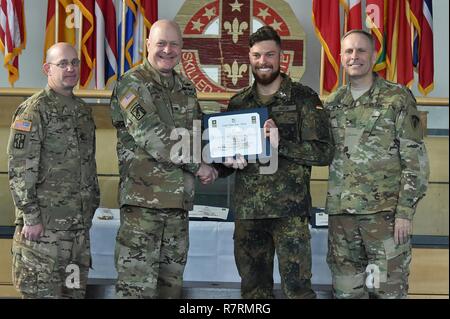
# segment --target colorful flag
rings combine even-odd
[[[387,35],[387,79],[391,81],[411,87],[414,80],[412,52],[411,35],[411,25],[409,0],[388,0]]]
[[[158,0],[140,0],[140,11],[144,18],[144,24],[147,30],[149,30],[154,22],[156,22],[158,18]]]
[[[0,0],[0,51],[2,51],[4,55],[4,66],[8,72],[8,80],[11,86],[19,79],[19,56],[25,47],[26,41],[24,7],[23,0]]]
[[[345,32],[355,29],[362,29],[361,8],[361,0],[340,0],[341,4],[344,8],[346,16],[346,24],[344,27]]]
[[[135,22],[136,18],[137,8],[133,0],[125,0],[125,6],[123,6],[123,1],[119,1],[119,12],[118,35],[118,63],[120,67],[120,73],[121,75],[127,71],[132,67],[133,63],[133,48],[134,38],[133,34],[135,27]],[[123,12],[125,12],[125,22],[122,21]],[[122,59],[124,59],[123,70],[121,65]],[[124,50],[122,50],[122,43],[124,40]],[[122,38],[122,32],[124,27],[124,35]],[[123,58],[122,57],[123,52],[122,51],[126,52],[125,53]]]
[[[84,88],[88,87],[94,72],[96,52],[95,19],[95,5],[94,1],[90,0],[74,0],[74,4],[76,4],[81,12],[83,19],[82,18],[81,41],[81,54],[80,77],[80,87]]]
[[[76,35],[75,33],[77,20],[75,22],[76,17],[72,0],[48,0],[46,27],[45,33],[43,61],[45,62],[47,50],[54,44],[58,42],[67,42],[75,46],[76,42]],[[58,9],[58,29],[57,40],[56,38],[56,6]]]
[[[385,78],[386,76],[386,41],[385,29],[387,13],[386,12],[387,8],[386,4],[386,0],[366,0],[366,23],[375,39],[375,49],[377,52],[377,60],[373,70],[381,76]]]
[[[136,22],[134,28],[134,37],[135,39],[133,45],[133,66],[140,64],[146,57],[146,40],[148,36],[148,32],[152,25],[157,19],[158,13],[158,9],[157,0],[135,0],[136,5],[139,9],[136,16]]]
[[[118,56],[117,51],[116,15],[116,10],[114,0],[96,0],[95,14],[96,18],[96,89],[103,89],[111,86],[111,83],[117,79],[118,71],[117,60]]]
[[[323,73],[323,88],[326,93],[331,93],[338,87],[339,81],[340,59],[339,61],[340,49],[340,23],[339,0],[313,0],[312,20],[317,36],[323,47],[326,57],[324,58]]]
[[[414,26],[415,32],[413,59],[413,64],[417,67],[419,78],[418,88],[422,95],[426,96],[434,89],[434,56],[433,33],[433,19],[432,0],[411,0],[411,20]]]

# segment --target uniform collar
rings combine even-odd
[[[72,102],[75,100],[75,95],[74,97],[73,93],[69,96],[61,95],[63,94],[58,93],[51,88],[47,85],[44,90],[45,90],[46,95],[53,100],[54,99],[56,99],[62,103],[65,104]]]
[[[280,73],[281,78],[282,76],[282,81],[279,88],[269,103],[270,104],[275,101],[277,101],[275,102],[281,101],[285,103],[291,99],[291,94],[292,82],[290,78],[290,77],[283,73]],[[259,99],[257,91],[257,84],[255,80],[250,90],[245,94],[244,99],[248,100],[252,100],[253,99],[259,101]]]
[[[363,105],[376,105],[377,103],[380,92],[380,85],[382,80],[375,72],[373,75],[374,79],[371,88],[360,97],[355,104],[351,91],[351,87],[348,83],[346,93],[344,97],[341,102],[342,104],[347,106],[347,107]]]
[[[152,66],[148,60],[149,59],[144,59],[143,66],[144,70],[150,74],[150,76],[153,80],[155,82],[161,86],[161,87],[165,87],[162,78],[163,77],[160,72],[159,72]],[[172,74],[174,78],[174,86],[173,91],[178,91],[182,89],[182,84],[179,78],[178,73],[174,70],[172,70]]]

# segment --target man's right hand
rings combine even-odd
[[[35,224],[37,225],[32,225],[30,226],[24,225],[22,229],[21,234],[22,235],[28,240],[32,240],[33,241],[38,240],[43,236],[44,232],[44,228],[42,224]]]
[[[245,157],[238,154],[235,159],[232,157],[228,157],[226,158],[224,163],[223,164],[224,166],[235,169],[240,169],[240,170],[244,169],[247,165],[247,160],[246,162]]]
[[[217,170],[213,167],[209,165],[202,163],[199,169],[195,175],[195,176],[199,177],[200,181],[204,185],[213,183],[217,178],[218,174]]]

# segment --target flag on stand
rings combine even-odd
[[[81,53],[80,76],[80,88],[87,88],[89,84],[94,73],[96,50],[95,21],[95,5],[94,1],[90,0],[74,0],[74,4],[76,4],[81,12],[82,16],[81,41]]]
[[[325,53],[323,69],[323,87],[321,87],[327,94],[332,92],[339,86],[339,79],[340,61],[339,57],[340,53],[340,23],[339,0],[313,0],[312,18],[316,33]]]
[[[385,4],[385,0],[366,0],[366,23],[375,39],[375,48],[377,52],[377,59],[376,63],[374,67],[374,71],[384,78],[386,77],[386,45],[385,41],[386,39],[385,34],[386,16],[387,18],[386,11],[387,7]]]
[[[387,79],[391,81],[411,87],[414,80],[411,37],[411,25],[409,0],[388,0],[387,35]]]
[[[125,6],[123,6],[123,1],[119,1],[119,12],[118,35],[118,63],[121,75],[127,71],[132,67],[133,63],[133,46],[134,40],[133,33],[135,28],[135,24],[137,9],[136,4],[131,0],[125,0]],[[122,13],[125,12],[125,22],[122,21],[123,18]],[[124,40],[124,48],[122,51],[122,43]],[[122,59],[124,60],[123,70],[122,68]],[[124,58],[121,57],[124,52]],[[123,38],[122,35],[123,30],[124,31]]]
[[[74,12],[70,8],[73,4],[73,0],[49,0],[47,7],[47,14],[44,47],[44,61],[45,63],[47,50],[53,45],[58,42],[67,42],[74,46],[76,43],[75,23],[76,24]],[[56,37],[56,23],[58,23],[57,40]],[[58,16],[57,18],[56,11],[58,9]]]
[[[25,47],[26,41],[25,24],[24,5],[23,0],[0,0],[0,50],[4,55],[4,66],[8,72],[8,81],[12,87],[19,77],[19,56]]]
[[[362,29],[361,8],[361,0],[340,0],[341,4],[344,8],[344,9],[346,16],[346,24],[344,27],[344,33],[355,29]]]
[[[117,60],[118,56],[117,51],[116,15],[116,10],[114,0],[96,0],[95,14],[96,18],[96,89],[103,89],[111,86],[111,83],[117,79],[118,71]]]
[[[413,56],[413,63],[417,70],[419,75],[418,88],[422,95],[426,96],[434,89],[434,56],[433,33],[433,19],[432,0],[411,0],[411,19],[415,30],[415,34]]]

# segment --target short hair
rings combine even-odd
[[[375,40],[374,36],[370,33],[364,30],[360,29],[354,29],[347,32],[343,35],[341,39],[341,43],[343,42],[345,38],[352,34],[360,34],[364,36],[368,39],[371,46],[373,52],[375,49]]]
[[[249,48],[253,47],[254,44],[259,42],[271,40],[275,41],[277,45],[281,48],[281,40],[279,35],[278,34],[271,26],[265,25],[257,30],[257,31],[250,35],[249,40]]]

